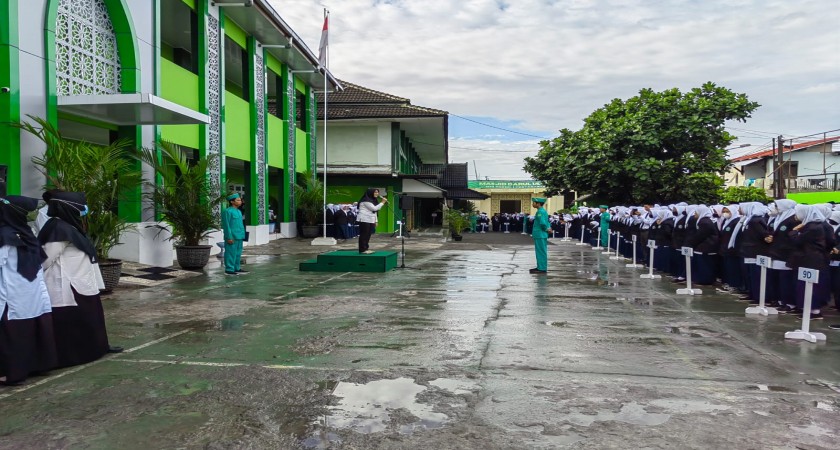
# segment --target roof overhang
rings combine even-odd
[[[148,93],[129,94],[59,96],[57,100],[58,111],[64,113],[101,122],[119,126],[148,125],[183,125],[210,124],[209,116]]]
[[[402,185],[402,193],[405,195],[421,198],[444,198],[446,191],[443,189],[421,181],[413,179],[405,178]]]
[[[215,2],[219,7],[224,7],[225,19],[231,20],[256,39],[266,51],[296,72],[294,76],[308,85],[320,90],[342,89],[341,85],[328,69],[322,67],[317,57],[308,47],[303,40],[281,17],[267,0],[220,0]]]
[[[754,158],[756,159],[741,160],[743,161],[734,162],[733,165],[739,168],[748,165],[752,164],[759,161],[763,160],[763,158]]]

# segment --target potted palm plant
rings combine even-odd
[[[96,249],[99,265],[105,284],[105,292],[110,292],[118,284],[122,268],[122,261],[108,257],[111,249],[118,244],[123,233],[133,230],[133,225],[118,215],[118,203],[127,198],[127,194],[138,186],[142,178],[138,165],[131,157],[133,150],[129,140],[118,140],[108,145],[100,145],[64,138],[52,124],[41,118],[29,116],[35,124],[25,122],[18,126],[46,144],[46,150],[42,156],[31,158],[35,167],[46,179],[44,190],[54,188],[72,192],[82,192],[86,194],[89,212],[83,221],[88,236]]]
[[[323,184],[311,170],[302,174],[298,184],[295,185],[295,197],[296,207],[299,214],[298,220],[303,221],[302,232],[303,238],[313,238],[318,236],[319,230],[318,226],[324,212]]]
[[[468,218],[464,214],[463,212],[457,209],[451,208],[446,211],[445,216],[449,227],[452,238],[456,241],[461,241],[462,237],[461,233],[469,224]]]
[[[195,161],[189,159],[188,153],[173,143],[161,141],[153,148],[145,148],[140,151],[136,158],[152,167],[159,180],[145,180],[146,191],[144,195],[171,233],[170,239],[174,240],[178,263],[184,269],[201,269],[207,264],[212,246],[200,244],[203,240],[220,227],[220,221],[214,209],[221,203],[223,197],[218,184],[213,182],[207,175],[209,167],[218,162],[218,154],[208,154],[206,158]]]

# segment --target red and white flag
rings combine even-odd
[[[327,67],[327,59],[328,37],[328,32],[329,12],[325,10],[325,14],[320,43],[319,48],[319,62],[323,67]]]

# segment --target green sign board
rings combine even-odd
[[[501,180],[470,180],[467,186],[471,189],[527,189],[531,190],[538,189],[543,189],[544,187],[540,182],[531,180],[523,181]]]

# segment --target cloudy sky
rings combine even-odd
[[[734,152],[734,156],[758,150],[778,134],[793,137],[840,128],[840,3],[836,0],[332,0],[271,0],[277,11],[317,54],[324,7],[330,9],[330,70],[340,79],[411,99],[413,104],[450,111],[450,161],[470,163],[471,177],[498,179],[521,179],[529,176],[521,170],[523,157],[535,154],[539,139],[554,137],[561,128],[579,129],[585,117],[614,98],[629,98],[646,86],[658,90],[676,87],[686,90],[710,81],[745,94],[762,105],[748,122],[730,124],[739,141],[734,145],[751,144]]]

